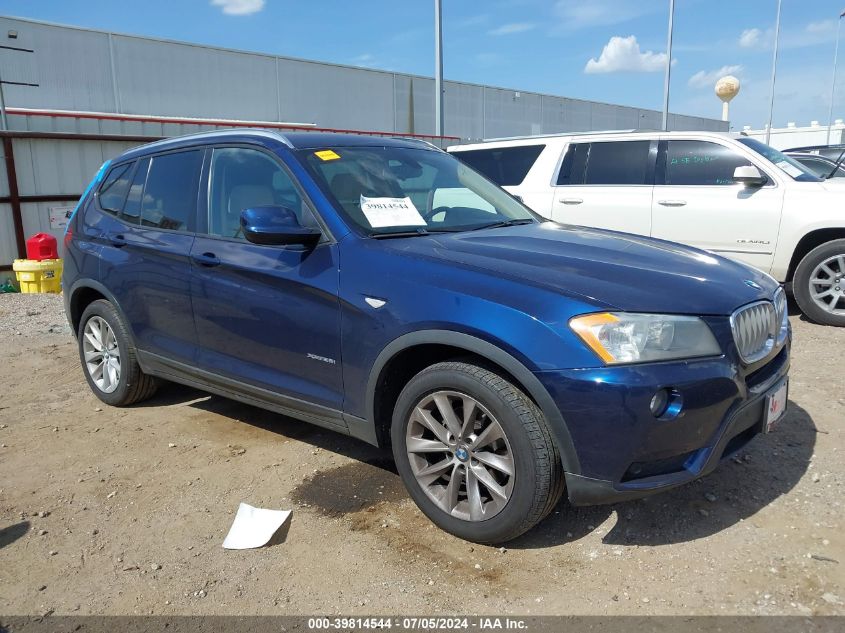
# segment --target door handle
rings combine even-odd
[[[571,205],[577,205],[583,203],[583,199],[579,198],[561,198],[559,201],[564,204]]]
[[[679,207],[684,206],[687,204],[685,200],[659,200],[657,204],[668,207]]]
[[[194,262],[202,266],[211,267],[219,265],[221,261],[214,253],[206,252],[201,254],[192,254],[191,257]]]
[[[126,237],[122,234],[108,234],[107,238],[111,243],[114,247],[121,248],[127,245]]]

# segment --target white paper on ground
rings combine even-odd
[[[426,222],[409,197],[399,198],[380,197],[370,198],[360,195],[360,207],[368,221],[373,228],[379,228],[401,226],[426,226]]]
[[[245,503],[240,503],[235,519],[223,543],[223,548],[230,549],[244,549],[257,548],[267,544],[291,514],[291,511],[285,511],[271,510],[253,507]]]

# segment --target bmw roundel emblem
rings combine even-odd
[[[455,451],[455,456],[461,461],[465,461],[469,458],[468,452],[465,448],[461,447]]]
[[[763,288],[758,284],[752,280],[745,279],[744,282],[746,285],[754,289],[755,289],[759,290]]]

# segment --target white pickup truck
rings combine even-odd
[[[845,183],[821,179],[797,161],[754,139],[707,132],[609,132],[524,137],[451,147],[447,150],[521,199],[536,212],[555,221],[640,234],[684,243],[740,260],[766,272],[790,287],[804,315],[819,323],[845,326]]]

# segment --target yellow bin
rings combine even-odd
[[[22,293],[61,293],[62,259],[31,260],[23,259],[16,259],[13,263],[13,268]]]

